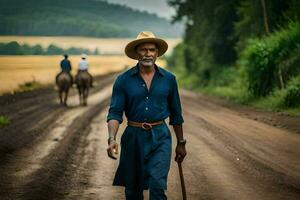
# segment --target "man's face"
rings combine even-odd
[[[155,44],[153,43],[146,43],[139,45],[136,50],[137,51],[139,63],[143,66],[147,66],[149,67],[153,66],[157,58],[158,54],[158,50]]]

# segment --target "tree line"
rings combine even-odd
[[[180,72],[182,78],[181,85],[193,89],[200,88],[205,92],[228,97],[241,102],[250,102],[259,99],[268,99],[278,107],[296,107],[300,105],[300,1],[296,0],[225,0],[204,0],[200,1],[192,0],[169,0],[169,4],[178,11],[173,21],[183,21],[185,25],[185,32],[184,41],[175,48],[172,56],[168,58],[169,65],[176,71]]]
[[[114,4],[110,4],[104,1],[90,0],[25,0],[0,0],[0,35],[30,35],[37,36],[41,35],[46,36],[84,36],[110,38],[135,37],[137,33],[143,30],[152,30],[162,36],[175,37],[180,35],[178,27],[171,25],[169,21],[154,14],[131,9],[131,8]]]
[[[66,54],[75,55],[79,55],[84,53],[90,55],[99,55],[100,53],[98,49],[97,48],[93,51],[90,50],[85,48],[81,48],[71,47],[67,49],[64,49],[57,46],[53,44],[48,45],[48,47],[44,48],[40,45],[32,45],[25,44],[21,45],[17,42],[15,41],[11,41],[13,42],[5,43],[0,43],[0,55],[59,55]]]

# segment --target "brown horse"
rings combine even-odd
[[[58,74],[56,79],[56,83],[58,87],[60,103],[61,104],[65,106],[67,106],[68,93],[70,88],[72,85],[72,77],[66,72],[62,72]]]
[[[87,71],[78,71],[77,75],[76,76],[76,83],[79,94],[79,97],[80,105],[82,105],[86,106],[87,104],[87,100],[89,92],[89,90],[91,83],[91,77]]]

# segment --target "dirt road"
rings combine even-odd
[[[117,166],[117,162],[107,158],[105,149],[107,140],[106,124],[105,120],[112,84],[115,74],[97,78],[96,85],[89,98],[87,107],[78,107],[78,98],[74,90],[71,95],[68,109],[57,105],[57,94],[50,88],[43,89],[32,92],[0,97],[0,115],[8,116],[11,122],[9,126],[0,129],[0,200],[32,200],[55,199],[120,200],[124,199],[122,188],[111,186],[113,175]],[[188,154],[183,164],[188,196],[190,200],[234,199],[291,200],[300,198],[300,118],[280,114],[260,112],[243,107],[228,104],[216,99],[185,91],[181,91],[185,122],[184,127],[186,137],[188,141],[187,146]],[[170,200],[181,200],[180,184],[176,164],[172,160],[167,193]],[[123,125],[118,136],[120,137]]]

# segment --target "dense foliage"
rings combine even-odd
[[[249,84],[249,91],[255,96],[263,96],[267,95],[275,88],[285,88],[286,82],[290,80],[293,77],[300,75],[300,23],[291,23],[288,28],[275,32],[268,37],[265,37],[261,39],[251,39],[243,52],[241,59],[247,71]]]
[[[182,21],[186,23],[185,35],[183,43],[177,46],[170,57],[168,58],[169,66],[178,72],[181,82],[185,87],[192,88],[201,88],[212,93],[235,98],[248,98],[241,101],[251,101],[269,96],[280,98],[277,105],[284,106],[297,106],[296,101],[300,102],[298,94],[299,88],[299,83],[294,80],[299,80],[300,74],[300,1],[296,0],[229,0],[225,1],[219,0],[205,0],[201,1],[193,0],[169,0],[169,4],[174,7],[178,11],[173,21]],[[290,104],[288,99],[292,99]]]
[[[143,30],[153,30],[157,35],[170,37],[178,36],[180,33],[178,26],[171,26],[169,22],[165,19],[149,13],[139,11],[126,7],[108,3],[104,1],[90,0],[25,0],[0,0],[0,35],[31,35],[64,36],[62,35],[73,36],[112,37],[135,37],[137,33]]]
[[[300,96],[300,76],[293,78],[289,81],[287,86],[283,93],[283,106],[292,107],[296,106],[300,106],[300,100],[299,102]]]

